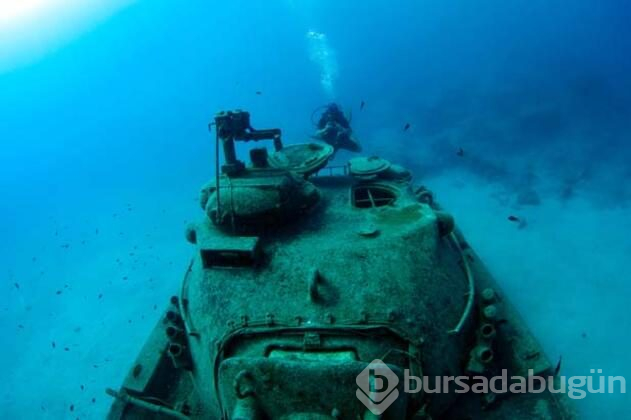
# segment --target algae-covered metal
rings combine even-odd
[[[508,419],[518,418],[565,419],[574,417],[564,394],[458,393],[451,387],[440,392],[404,392],[405,376],[427,377],[428,389],[434,390],[443,382],[436,377],[488,377],[501,374],[546,376],[554,374],[541,348],[471,248],[426,188],[414,185],[408,170],[379,157],[355,158],[346,165],[326,167],[334,149],[319,143],[283,146],[280,130],[254,130],[246,112],[236,111],[216,115],[217,152],[222,145],[225,159],[216,179],[202,188],[201,203],[205,216],[188,228],[186,236],[196,249],[180,289],[146,343],[119,391],[108,390],[115,398],[109,418],[314,419]],[[398,398],[386,409],[376,413],[359,400],[356,379],[373,360],[382,360],[398,377]],[[236,158],[235,141],[272,139],[275,149],[270,155],[266,148],[252,148],[248,165]]]

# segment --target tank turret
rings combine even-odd
[[[202,188],[200,202],[204,215],[187,229],[186,237],[195,250],[180,289],[172,299],[119,391],[108,390],[115,398],[109,418],[320,419],[443,419],[574,418],[565,394],[460,393],[442,377],[488,378],[506,371],[509,377],[555,375],[542,349],[457,228],[452,217],[439,206],[429,189],[414,184],[410,171],[381,157],[356,157],[345,165],[327,166],[335,150],[324,142],[284,146],[279,129],[254,130],[248,113],[239,111],[217,114],[214,125],[218,150],[224,148],[224,165],[220,166],[217,152],[216,178]],[[272,140],[274,149],[252,148],[248,163],[237,159],[235,142]],[[430,382],[418,392],[409,392],[406,382],[412,375]],[[389,388],[382,400],[377,392],[386,378]]]

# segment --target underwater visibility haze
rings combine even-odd
[[[224,2],[0,0],[0,212],[2,287],[0,326],[6,332],[0,354],[7,365],[0,389],[0,412],[9,418],[100,418],[143,409],[182,419],[198,411],[214,419],[223,408],[228,418],[281,417],[282,408],[295,403],[332,405],[322,418],[350,418],[347,399],[330,391],[342,375],[350,375],[352,404],[364,410],[355,396],[355,377],[372,358],[396,365],[419,359],[420,372],[442,375],[463,370],[488,376],[505,363],[575,378],[579,392],[562,400],[581,418],[629,418],[631,409],[622,380],[607,388],[610,377],[630,377],[631,183],[631,8],[625,1],[422,1],[244,0]],[[411,406],[419,418],[531,418],[522,411],[501,411],[514,398],[468,399],[455,411],[446,398],[401,395],[382,418],[411,417]],[[278,367],[322,382],[323,394],[296,393],[293,399],[269,390],[308,384],[280,378],[278,387],[258,385],[256,373]],[[233,343],[241,332],[257,328],[259,314],[265,334],[305,333],[298,341]],[[216,349],[224,358],[221,373],[235,381],[218,380],[198,349]],[[311,309],[329,324],[315,329],[301,311]],[[154,365],[135,362],[148,338]],[[267,359],[254,364],[243,355],[265,346]],[[197,400],[210,388],[222,397],[206,404]],[[174,390],[172,394],[132,392],[143,387]],[[298,315],[298,325],[283,324],[283,311]],[[274,414],[252,395],[274,401]],[[251,265],[257,275],[224,267]],[[190,326],[208,316],[212,328]],[[405,273],[418,273],[424,283],[410,282]],[[563,410],[553,411],[553,418],[573,418]],[[250,114],[218,114],[239,108]],[[182,394],[198,395],[182,405]],[[239,161],[230,160],[233,144]]]

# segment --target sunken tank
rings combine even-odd
[[[214,121],[218,153],[223,147],[224,163],[216,162],[217,178],[202,188],[200,202],[205,215],[185,232],[195,251],[182,282],[118,391],[107,390],[114,398],[109,419],[482,419],[575,419],[565,393],[456,393],[452,382],[448,392],[404,392],[405,376],[425,377],[430,391],[441,384],[435,377],[452,376],[489,377],[501,374],[546,377],[556,374],[540,346],[454,224],[453,218],[439,207],[428,189],[413,184],[410,172],[379,157],[358,157],[341,166],[326,166],[335,152],[331,146],[318,143],[282,145],[280,129],[253,130],[247,111],[219,112]],[[236,158],[235,141],[272,140],[274,149],[252,148],[248,165]],[[387,398],[380,394],[384,375],[388,380]]]

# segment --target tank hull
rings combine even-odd
[[[410,172],[379,157],[355,158],[341,167],[324,167],[332,151],[318,144],[300,145],[299,152],[283,146],[278,129],[254,130],[245,111],[219,113],[215,120],[218,144],[223,143],[226,164],[217,169],[218,178],[203,187],[199,201],[206,217],[187,228],[186,237],[194,247],[194,255],[181,285],[141,352],[119,391],[109,390],[114,399],[110,419],[135,418],[294,419],[564,419],[575,418],[566,395],[548,391],[526,393],[522,386],[513,387],[514,377],[559,380],[539,344],[455,225],[453,218],[440,208],[427,188],[414,186]],[[250,165],[236,158],[235,140],[255,141],[273,138],[276,154],[268,156],[266,149],[252,149]],[[500,387],[484,387],[500,376]]]
[[[109,393],[115,397],[108,419],[183,418],[237,418],[228,413],[222,416],[220,406],[212,395],[217,392],[200,392],[195,384],[201,374],[212,377],[214,369],[194,369],[190,371],[176,367],[168,351],[169,341],[165,333],[167,313],[174,308],[169,305],[144,346],[119,391]],[[489,398],[474,393],[460,394],[437,407],[420,406],[414,411],[389,408],[381,418],[400,418],[401,412],[405,413],[403,418],[480,419],[512,419],[516,418],[533,419],[573,419],[577,416],[566,394],[553,394],[546,391],[538,394],[494,394]],[[501,375],[502,369],[506,369],[508,376],[519,376],[528,377],[529,371],[539,377],[555,376],[554,369],[540,345],[477,255],[466,243],[462,235],[456,231],[455,236],[463,247],[463,252],[475,277],[478,293],[490,289],[494,290],[496,301],[501,302],[501,321],[497,329],[497,337],[493,346],[497,359],[492,373]],[[328,383],[335,383],[335,365],[321,370]],[[364,406],[355,405],[357,418],[367,418]],[[462,374],[474,376],[471,372],[466,372],[465,360],[461,360]],[[467,338],[458,339],[469,343],[476,339],[470,333]],[[185,276],[194,275],[194,260]],[[351,374],[359,373],[361,369],[357,367]],[[299,382],[293,386],[300,388]],[[318,418],[336,418],[331,416]],[[487,377],[491,372],[484,372]],[[435,389],[435,383],[430,386]]]

